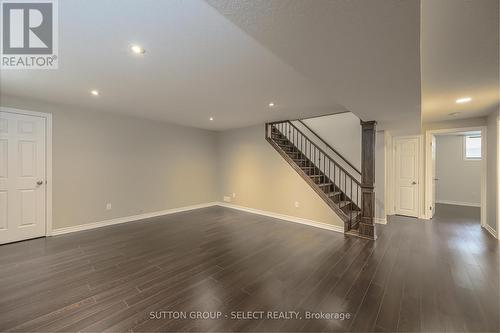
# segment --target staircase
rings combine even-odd
[[[361,219],[361,207],[362,187],[360,181],[361,173],[355,169],[349,172],[342,166],[308,137],[290,121],[266,123],[266,139],[311,187],[337,214],[344,221],[344,231],[349,234],[359,235],[359,227]],[[341,155],[336,153],[350,165]]]

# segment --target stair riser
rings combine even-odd
[[[315,169],[306,168],[308,169],[303,169],[303,170],[308,176],[311,175],[317,175],[321,173],[319,169],[315,168]]]
[[[305,159],[305,155],[304,157],[303,154],[299,152],[287,152],[287,155],[291,157],[293,159]]]
[[[300,161],[294,160],[295,163],[300,167],[304,167],[313,166],[311,162],[309,161]]]
[[[323,192],[325,192],[325,194],[329,193],[333,191],[334,187],[335,186],[332,185],[328,186],[322,186],[320,187]]]
[[[349,204],[341,208],[342,211],[347,214],[351,211],[352,204]]]
[[[294,153],[299,152],[297,149],[293,148],[286,147],[280,146],[281,149],[288,154],[290,153]]]
[[[322,176],[318,177],[310,177],[312,181],[316,183],[317,184],[319,184],[324,183],[329,181],[329,179],[325,176]]]
[[[286,136],[274,134],[270,137],[274,140],[284,140],[288,141],[288,138]]]
[[[337,196],[330,197],[330,201],[331,200],[335,203],[340,203],[338,202],[342,201],[341,195],[335,195]]]

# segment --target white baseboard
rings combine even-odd
[[[187,211],[203,208],[210,207],[218,204],[215,202],[214,202],[200,204],[187,206],[160,211],[136,215],[117,218],[96,222],[80,225],[68,227],[63,228],[53,229],[51,235],[53,236],[86,230],[130,222],[166,215]]]
[[[441,204],[445,204],[462,206],[475,207],[481,207],[481,204],[479,203],[460,202],[458,201],[439,200],[438,201],[437,199],[436,203]]]
[[[89,223],[75,226],[53,229],[51,235],[54,236],[81,231],[130,222],[161,216],[213,206],[219,206],[238,210],[269,217],[319,228],[337,232],[344,233],[344,228],[340,226],[328,224],[311,220],[277,213],[255,209],[222,202],[209,202],[211,203],[206,203],[176,208],[160,211],[111,219],[97,222]],[[374,220],[376,223],[385,224],[387,223],[386,219],[379,218]]]
[[[383,225],[387,224],[387,219],[385,218],[374,218],[374,222],[380,224],[385,224]]]
[[[315,227],[337,232],[344,233],[344,227],[333,225],[302,218],[287,215],[266,211],[236,205],[223,202],[218,202],[217,205],[223,207],[234,209],[251,213],[265,216],[278,219],[283,220],[290,222],[302,224]]]
[[[498,236],[496,230],[492,228],[492,227],[487,224],[483,226],[494,238],[498,239]]]

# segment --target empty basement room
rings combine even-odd
[[[499,0],[0,0],[0,332],[500,332],[499,190],[500,131]]]

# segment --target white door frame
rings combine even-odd
[[[417,185],[418,207],[417,218],[422,218],[423,194],[423,187],[422,185],[424,177],[423,162],[423,135],[411,135],[407,136],[394,136],[392,139],[392,160],[391,164],[392,172],[392,190],[393,196],[392,201],[390,204],[394,206],[393,212],[395,213],[395,208],[396,203],[395,196],[397,192],[397,182],[396,178],[397,174],[396,169],[396,153],[395,153],[397,141],[400,139],[418,139],[418,145],[419,143],[418,152],[418,176]]]
[[[45,185],[46,192],[46,205],[45,228],[45,236],[52,236],[52,191],[53,187],[52,185],[53,181],[52,176],[52,115],[49,113],[45,113],[34,111],[25,110],[7,107],[0,107],[0,111],[9,113],[32,116],[38,117],[45,118],[46,122],[46,139],[46,186]]]
[[[432,136],[443,134],[448,134],[475,131],[481,131],[481,148],[482,152],[481,169],[481,193],[480,224],[484,227],[486,223],[487,213],[487,140],[487,126],[474,126],[476,127],[452,128],[448,129],[430,130],[426,131],[425,156],[425,205],[424,219],[431,219],[431,213],[428,208],[432,205],[432,153],[431,144]]]

